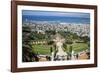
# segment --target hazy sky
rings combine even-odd
[[[89,13],[85,13],[73,12],[63,12],[49,11],[42,11],[28,10],[22,10],[22,15],[27,15],[40,16],[57,16],[61,17],[59,16],[64,17],[77,17],[86,18],[90,18],[90,14]]]

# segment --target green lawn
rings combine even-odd
[[[49,56],[50,52],[50,46],[48,45],[33,45],[33,51],[38,52],[38,54],[47,55],[48,54]]]
[[[46,55],[50,55],[50,46],[48,45],[33,45],[33,52],[34,50],[37,54],[38,51],[38,54]],[[85,43],[75,43],[73,44],[72,45],[72,50],[73,50],[77,53],[81,51],[86,50],[88,48],[89,48],[87,44]],[[71,45],[68,45],[67,43],[67,49],[69,49]]]
[[[85,43],[76,43],[72,44],[72,48],[76,53],[87,49],[89,48],[87,44]],[[71,45],[67,45],[67,47],[68,49]]]

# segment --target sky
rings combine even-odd
[[[90,14],[89,13],[85,13],[73,12],[65,12],[51,11],[43,11],[29,10],[22,10],[22,15],[27,15],[40,16],[52,16],[65,17],[75,17],[86,18],[90,18]]]

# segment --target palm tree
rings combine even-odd
[[[22,60],[23,62],[27,62],[38,61],[37,53],[36,55],[35,52],[31,49],[33,49],[32,46],[31,42],[32,44],[32,35],[31,28],[27,26],[24,26],[22,30],[23,35],[22,36]]]

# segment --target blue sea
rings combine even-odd
[[[69,23],[82,24],[90,24],[90,18],[86,18],[74,17],[69,17],[55,16],[42,16],[28,15],[22,15],[22,20],[24,21],[28,20],[29,22],[30,20],[37,21],[57,21]]]

